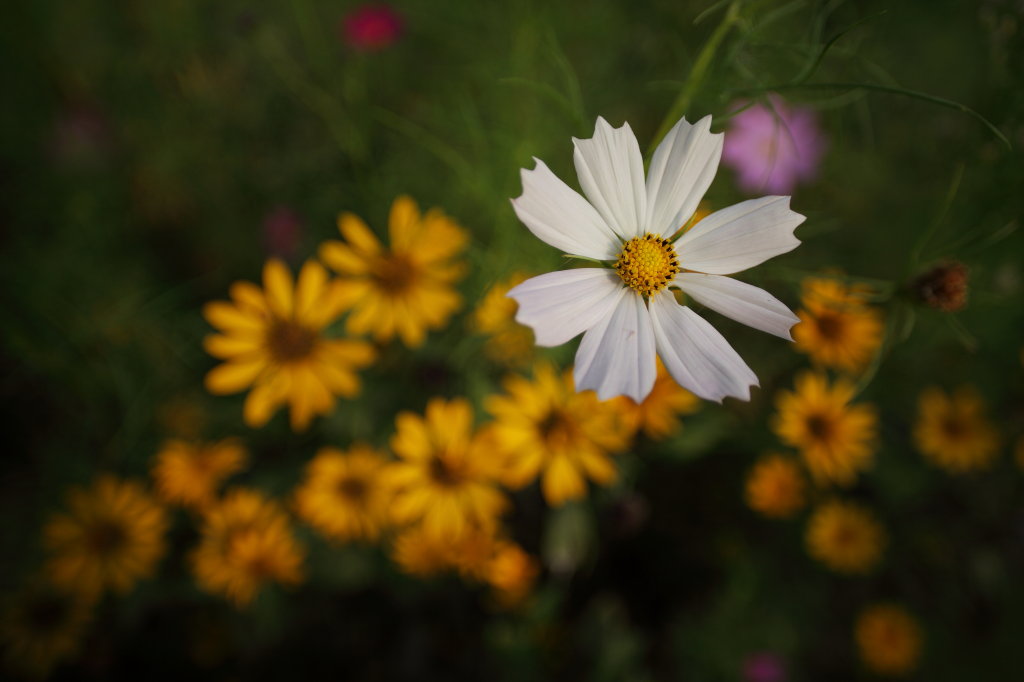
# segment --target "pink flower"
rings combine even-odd
[[[302,234],[302,221],[290,208],[283,206],[278,206],[265,217],[262,224],[264,246],[268,255],[278,257],[289,261],[293,259],[297,251]]]
[[[785,682],[787,678],[785,664],[779,656],[770,652],[760,652],[748,656],[744,662],[742,677],[743,682]]]
[[[738,183],[743,190],[749,192],[768,192],[774,194],[790,194],[798,184],[814,179],[827,144],[819,129],[815,113],[810,109],[798,107],[790,108],[779,96],[770,96],[768,104],[755,104],[735,116],[725,139],[722,162],[738,172]],[[747,102],[736,102],[731,110],[742,108]]]
[[[394,43],[401,35],[404,24],[401,16],[388,5],[362,5],[345,16],[342,23],[342,31],[345,42],[355,50],[368,52],[383,49]]]

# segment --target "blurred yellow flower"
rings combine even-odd
[[[914,439],[917,447],[931,462],[950,473],[959,474],[987,468],[999,452],[999,434],[986,416],[984,402],[976,390],[970,387],[962,387],[950,396],[937,387],[929,387],[920,394],[918,408],[918,418],[914,428]]]
[[[39,679],[47,677],[56,664],[77,654],[80,648],[82,635],[92,616],[95,595],[85,595],[66,592],[40,582],[21,591],[6,603],[0,624],[0,641],[5,652],[5,662],[11,671]]]
[[[885,531],[869,510],[857,504],[838,500],[831,500],[817,507],[808,522],[806,540],[809,554],[832,570],[841,573],[853,574],[869,572],[878,564],[886,541]]]
[[[165,550],[164,538],[168,523],[165,511],[146,491],[140,482],[122,480],[110,475],[100,475],[89,489],[73,488],[67,496],[68,513],[59,513],[52,516],[43,529],[44,541],[50,556],[47,565],[47,572],[52,582],[60,588],[86,595],[97,595],[105,589],[126,593],[141,579],[152,575]]]
[[[805,483],[804,478],[797,464],[789,457],[777,454],[770,454],[759,459],[748,473],[745,486],[746,502],[751,509],[765,516],[773,518],[790,518],[805,505]]]
[[[294,537],[287,515],[277,503],[252,490],[236,489],[227,493],[222,501],[206,510],[200,532],[200,543],[191,556],[194,573],[200,587],[210,593],[223,595],[240,607],[249,604],[266,583],[274,581],[285,585],[298,585],[303,579],[304,550]]]
[[[229,289],[233,302],[210,302],[202,310],[206,319],[223,333],[207,336],[204,345],[209,354],[227,361],[209,372],[206,377],[207,390],[217,395],[236,393],[252,387],[245,401],[243,415],[246,423],[253,427],[263,426],[281,405],[290,404],[291,427],[298,431],[306,428],[315,414],[326,415],[334,408],[334,396],[352,397],[360,391],[360,382],[354,370],[370,365],[374,357],[374,349],[364,341],[326,338],[322,331],[340,315],[345,298],[338,282],[329,282],[326,269],[312,260],[304,264],[295,285],[287,267],[280,260],[272,259],[266,263],[263,273],[264,290],[248,282],[237,282]]]
[[[426,532],[440,541],[454,541],[473,528],[493,528],[507,505],[507,499],[494,482],[494,453],[489,450],[486,443],[474,430],[472,408],[466,399],[458,398],[448,401],[434,397],[428,402],[424,417],[408,412],[400,413],[396,419],[396,432],[391,439],[391,449],[401,460],[390,465],[385,477],[393,492],[390,508],[393,520],[400,524],[422,523]]]
[[[228,477],[244,468],[247,463],[247,453],[243,445],[236,439],[226,439],[212,443],[198,443],[179,440],[170,440],[165,443],[156,456],[151,472],[156,493],[165,503],[197,509],[202,508],[213,502],[220,484]]]
[[[425,532],[422,526],[412,526],[400,532],[393,540],[391,556],[400,569],[407,574],[422,578],[432,577],[450,567],[447,543],[438,540],[432,535]]]
[[[809,278],[802,283],[802,309],[796,312],[801,321],[791,330],[797,350],[810,356],[816,364],[853,373],[860,370],[870,361],[882,342],[883,331],[882,316],[878,309],[866,303],[867,290],[863,287],[849,286],[835,279],[823,278]]]
[[[339,274],[345,291],[344,306],[353,310],[346,322],[347,333],[358,335],[370,334],[379,342],[388,341],[397,335],[408,348],[422,345],[427,329],[441,329],[463,301],[452,285],[464,276],[465,269],[462,263],[451,260],[465,248],[468,238],[467,233],[439,209],[431,209],[421,216],[416,204],[410,197],[400,196],[393,202],[389,219],[390,249],[385,248],[361,218],[349,213],[342,213],[338,219],[338,227],[345,241],[329,240],[320,247],[320,258]]]
[[[911,672],[916,666],[921,653],[923,637],[918,623],[906,610],[896,605],[882,604],[869,607],[862,611],[855,622],[854,633],[860,656],[866,668],[877,674],[892,676],[904,676]]]
[[[668,373],[659,359],[657,363],[657,376],[651,391],[645,399],[639,404],[626,395],[612,400],[620,412],[625,423],[633,433],[643,432],[651,440],[663,440],[677,433],[681,426],[679,415],[693,413],[700,408],[700,399],[679,385]]]
[[[823,374],[804,372],[795,378],[795,392],[783,391],[778,394],[776,401],[778,413],[772,421],[772,428],[783,442],[798,449],[806,465],[816,482],[848,485],[853,483],[858,473],[869,468],[872,462],[877,418],[874,408],[869,405],[850,405],[854,395],[854,386],[846,380],[838,379],[831,388]]]
[[[600,485],[608,485],[616,479],[617,471],[608,454],[622,450],[629,442],[630,430],[612,401],[600,402],[593,391],[575,392],[571,370],[560,375],[548,364],[535,366],[533,382],[521,376],[508,377],[504,383],[505,395],[492,395],[486,401],[486,408],[495,418],[488,433],[504,461],[501,473],[503,483],[514,488],[525,486],[541,475],[541,490],[548,503],[556,506],[587,495],[586,478]]]
[[[498,604],[506,608],[513,608],[522,603],[532,590],[539,572],[538,562],[518,545],[509,541],[498,541],[486,566],[484,578],[493,590]]]
[[[488,336],[484,350],[488,358],[497,363],[509,367],[516,367],[528,365],[534,357],[534,337],[531,329],[516,322],[514,318],[518,305],[515,300],[507,296],[508,290],[526,280],[527,274],[515,273],[509,277],[497,283],[488,290],[473,313],[472,324],[475,331]]]
[[[331,447],[321,448],[307,466],[303,482],[294,493],[296,514],[327,538],[342,542],[357,540],[376,540],[385,524],[389,497],[383,481],[387,461],[382,454],[365,445],[353,444],[346,453]]]

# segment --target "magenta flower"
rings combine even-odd
[[[761,652],[748,655],[744,662],[742,676],[743,682],[784,682],[788,679],[785,664],[779,656],[770,652]]]
[[[303,226],[301,220],[297,214],[286,206],[278,206],[265,217],[262,223],[264,248],[269,256],[274,256],[290,261],[295,257],[302,236]]]
[[[767,104],[755,104],[735,116],[724,144],[722,162],[738,172],[738,183],[743,190],[749,192],[768,192],[774,194],[790,194],[797,185],[814,179],[827,144],[818,126],[815,113],[808,108],[790,107],[778,96],[772,96]],[[731,109],[735,110],[744,107],[747,102],[736,102]]]
[[[380,50],[393,44],[401,35],[404,25],[401,15],[389,6],[383,5],[362,5],[345,16],[342,23],[342,31],[345,42],[355,50],[368,52]]]

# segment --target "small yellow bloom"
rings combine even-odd
[[[790,518],[805,505],[805,482],[798,466],[791,458],[782,455],[772,454],[761,458],[751,469],[746,478],[746,500],[749,507],[762,515],[773,518]]]
[[[680,386],[667,372],[659,359],[657,363],[657,377],[651,391],[645,399],[639,404],[627,395],[612,399],[623,417],[624,423],[635,433],[642,432],[651,440],[663,440],[677,433],[681,427],[679,415],[693,413],[700,408],[700,400],[695,395]]]
[[[937,387],[931,387],[924,390],[919,399],[918,418],[914,428],[914,439],[918,448],[931,462],[950,473],[960,474],[987,468],[999,452],[999,437],[994,425],[986,418],[984,402],[977,391],[969,387],[963,387],[950,396]]]
[[[450,567],[448,547],[446,543],[440,541],[431,534],[426,533],[422,526],[411,526],[398,534],[393,541],[391,557],[403,572],[421,578],[425,578],[434,576]]]
[[[281,405],[290,404],[291,427],[297,431],[306,429],[315,414],[326,415],[333,409],[336,395],[351,397],[359,393],[360,382],[354,370],[370,365],[374,357],[374,348],[363,341],[326,338],[323,330],[341,314],[345,294],[338,282],[329,282],[325,269],[313,260],[304,265],[295,284],[287,267],[280,260],[272,259],[266,263],[263,274],[264,290],[248,282],[235,282],[230,291],[233,302],[209,302],[202,311],[206,319],[223,333],[207,336],[204,344],[208,353],[225,361],[206,375],[206,387],[212,393],[220,395],[240,392],[251,386],[243,411],[245,422],[252,427],[263,426]]]
[[[489,435],[504,459],[502,482],[512,487],[523,487],[540,476],[542,493],[549,504],[558,506],[567,501],[584,497],[587,491],[586,478],[600,485],[608,485],[617,478],[617,471],[608,454],[622,450],[628,443],[632,433],[612,401],[600,402],[593,391],[575,392],[571,370],[559,375],[548,364],[535,366],[533,382],[521,376],[509,377],[504,383],[505,395],[489,396],[485,408],[495,417]]]
[[[303,579],[302,564],[305,552],[294,536],[287,516],[277,503],[252,490],[238,489],[228,492],[222,501],[207,510],[200,530],[201,542],[191,555],[192,564],[198,584],[207,592],[224,595],[239,607],[249,604],[266,583],[275,582],[287,585],[298,585]]]
[[[100,475],[89,489],[73,488],[67,496],[68,513],[54,514],[44,528],[44,541],[50,555],[46,570],[52,582],[60,588],[81,594],[94,596],[107,589],[126,594],[140,579],[152,575],[165,550],[164,537],[168,524],[165,511],[138,482],[121,480],[109,475]]]
[[[870,511],[854,503],[833,500],[821,504],[814,512],[808,523],[806,541],[809,554],[835,572],[848,574],[867,573],[878,564],[886,540],[885,531]]]
[[[849,286],[837,280],[825,278],[809,278],[803,282],[802,309],[796,313],[802,322],[793,327],[792,332],[797,350],[809,355],[814,362],[822,366],[853,372],[861,370],[872,358],[882,342],[883,331],[882,316],[878,309],[867,304],[866,299],[868,292],[864,287]]]
[[[388,462],[382,454],[365,445],[355,444],[346,452],[328,447],[322,448],[307,466],[304,480],[295,493],[295,506],[298,516],[329,539],[344,542],[355,540],[375,540],[385,524],[389,497],[382,477]]]
[[[854,395],[854,386],[841,378],[831,388],[823,375],[809,372],[805,372],[795,378],[795,392],[781,391],[776,400],[778,413],[771,422],[775,432],[783,442],[798,449],[813,478],[820,483],[834,482],[840,485],[851,485],[859,472],[868,469],[872,463],[877,418],[874,408],[868,405],[850,405]]]
[[[243,445],[235,439],[227,439],[213,443],[193,443],[180,440],[171,440],[166,442],[156,456],[152,471],[156,493],[165,503],[200,509],[213,502],[219,486],[225,479],[244,468],[247,463],[247,453]]]
[[[489,288],[474,313],[472,320],[474,330],[488,336],[485,346],[485,354],[494,362],[509,367],[518,367],[528,365],[534,357],[534,337],[531,329],[516,322],[514,318],[518,305],[515,300],[507,296],[510,289],[524,281],[528,275],[516,273]]]
[[[39,679],[47,677],[55,665],[77,654],[80,648],[82,635],[92,616],[95,595],[72,594],[38,582],[14,596],[5,607],[0,625],[0,641],[3,645],[7,665],[12,671]]]
[[[346,323],[347,332],[354,335],[370,334],[379,342],[388,341],[397,335],[407,347],[418,347],[423,343],[427,330],[440,329],[462,305],[462,299],[452,286],[464,276],[465,269],[462,263],[451,260],[465,248],[468,238],[467,233],[439,209],[430,209],[422,217],[416,204],[410,197],[400,196],[392,204],[389,221],[390,248],[386,248],[360,218],[350,213],[342,213],[338,219],[338,227],[345,241],[329,240],[320,247],[320,258],[338,273],[344,285],[346,309],[353,309]]]
[[[485,440],[474,432],[472,408],[465,399],[458,398],[448,401],[434,397],[427,405],[424,417],[408,412],[400,413],[396,419],[396,431],[391,440],[391,448],[401,461],[391,465],[385,475],[393,493],[391,504],[392,519],[399,524],[422,523],[427,533],[442,541],[454,541],[473,528],[493,528],[507,505],[507,499],[494,482],[494,456]]]
[[[538,562],[518,545],[508,541],[498,541],[485,569],[485,580],[493,589],[497,603],[506,608],[513,608],[522,603],[532,590],[539,571]]]
[[[904,609],[894,605],[882,604],[872,606],[866,609],[858,616],[854,628],[854,633],[862,661],[867,668],[878,675],[903,676],[911,672],[916,666],[921,654],[923,636],[916,620]]]

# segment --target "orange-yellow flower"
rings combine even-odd
[[[988,468],[998,453],[1000,443],[998,432],[986,416],[984,402],[976,390],[970,387],[962,387],[950,396],[937,387],[931,387],[924,390],[919,399],[918,418],[914,428],[914,439],[918,448],[931,462],[950,473],[958,474]]]
[[[507,296],[510,289],[524,281],[528,277],[521,273],[515,273],[509,277],[495,284],[487,291],[474,312],[472,320],[474,330],[487,336],[484,350],[488,358],[497,363],[509,367],[527,366],[534,357],[534,337],[531,329],[516,322],[514,318],[518,306],[515,300]]]
[[[745,490],[747,503],[750,508],[765,516],[773,518],[790,518],[805,505],[805,482],[798,466],[792,458],[772,453],[758,460],[747,475]]]
[[[852,574],[869,572],[878,564],[886,541],[884,530],[869,510],[857,504],[838,500],[832,500],[822,504],[816,509],[808,522],[806,539],[808,551],[812,556],[836,572]]]
[[[868,469],[872,463],[877,419],[873,406],[851,403],[854,396],[854,385],[840,378],[830,387],[824,375],[805,372],[795,378],[795,392],[781,391],[776,400],[777,412],[772,423],[773,429],[783,442],[798,449],[813,478],[820,483],[833,482],[842,485],[852,484],[859,472]]]
[[[571,370],[558,375],[548,364],[535,366],[533,382],[521,376],[512,376],[504,382],[505,394],[489,396],[485,408],[495,417],[488,434],[503,458],[502,482],[512,487],[522,487],[540,476],[542,493],[549,504],[556,505],[586,496],[586,479],[606,486],[617,478],[617,470],[608,455],[627,446],[631,433],[612,401],[600,402],[592,391],[575,392]]]
[[[379,342],[386,342],[397,335],[407,347],[418,347],[424,342],[427,330],[441,329],[462,304],[462,299],[452,286],[466,273],[463,264],[452,260],[464,249],[468,239],[467,233],[439,209],[432,209],[421,215],[415,202],[410,197],[400,196],[393,202],[389,220],[390,247],[385,247],[361,219],[350,213],[342,213],[338,219],[338,227],[345,241],[329,240],[320,247],[320,258],[339,274],[345,294],[344,306],[352,311],[346,322],[346,330],[353,335],[369,334]]]
[[[243,445],[235,439],[228,439],[212,443],[199,443],[176,440],[167,441],[156,456],[152,469],[152,474],[157,495],[166,503],[199,509],[213,502],[220,484],[229,476],[241,470],[246,466],[247,454]]]
[[[840,281],[827,278],[809,278],[803,282],[802,309],[796,312],[801,321],[791,330],[797,350],[807,354],[817,364],[850,372],[859,371],[870,361],[881,344],[883,333],[882,316],[878,309],[867,304],[868,291],[865,287],[848,286]]]
[[[690,414],[699,409],[700,401],[696,396],[680,386],[668,373],[659,359],[657,366],[657,377],[650,393],[641,403],[637,403],[630,397],[624,396],[614,399],[626,425],[634,432],[641,432],[653,440],[663,440],[677,433],[681,427],[679,415]]]
[[[292,429],[299,431],[307,428],[314,415],[326,415],[334,408],[335,396],[351,397],[357,395],[361,386],[355,371],[370,364],[375,355],[373,347],[363,341],[328,338],[323,331],[341,314],[346,299],[338,282],[330,282],[323,266],[311,260],[304,265],[295,284],[287,267],[280,260],[272,259],[266,263],[263,274],[264,290],[248,282],[237,282],[229,289],[233,302],[210,302],[203,308],[204,317],[222,333],[208,336],[204,344],[209,354],[226,361],[207,373],[205,384],[212,394],[232,394],[251,388],[244,405],[243,416],[248,426],[263,426],[280,406],[289,404]]]
[[[858,616],[854,628],[854,633],[861,659],[866,667],[877,674],[893,676],[904,676],[911,672],[916,666],[921,653],[923,637],[919,626],[913,617],[902,607],[888,604],[879,604],[867,608]]]

